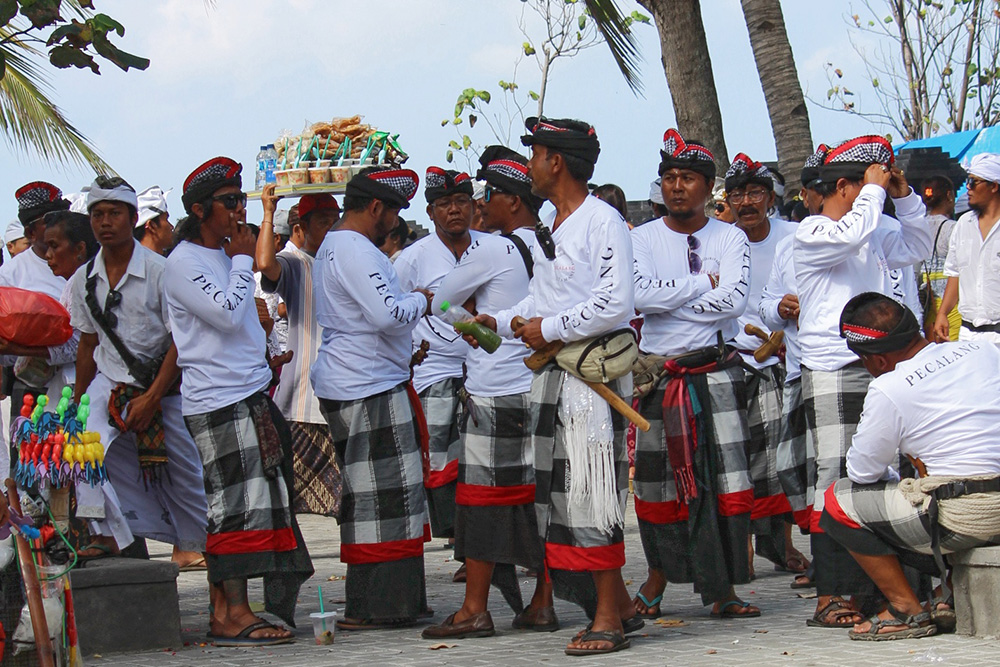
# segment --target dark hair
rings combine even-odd
[[[650,201],[651,208],[653,213],[656,217],[663,217],[668,214],[668,210],[665,205]]]
[[[862,304],[844,320],[844,323],[876,330],[889,332],[898,326],[904,315],[904,306],[891,298],[886,297],[879,299],[873,299]]]
[[[89,216],[85,214],[68,211],[54,211],[45,214],[44,218],[45,229],[58,227],[64,236],[74,245],[83,242],[86,247],[86,261],[95,256],[100,248],[92,229]]]
[[[344,199],[343,208],[344,211],[352,211],[365,210],[376,199],[372,197],[352,195],[345,195]]]
[[[619,211],[623,219],[627,219],[627,200],[625,194],[621,188],[614,184],[607,184],[596,187],[591,194],[601,199]]]
[[[546,146],[549,154],[559,154],[563,159],[570,175],[577,181],[589,181],[594,172],[595,164],[577,156],[568,154],[558,149],[552,147]]]
[[[388,236],[393,238],[402,244],[416,240],[417,236],[416,231],[411,229],[405,220],[400,216],[397,221],[397,225],[389,232]]]
[[[192,203],[191,212],[188,216],[179,220],[174,230],[174,246],[182,240],[191,241],[200,237],[201,224],[205,221],[194,213],[194,204],[200,204],[203,211],[210,215],[214,201],[211,194],[204,199],[200,201]]]
[[[809,214],[808,209],[803,201],[796,201],[790,212],[789,219],[795,222],[800,222],[806,218]]]
[[[947,203],[948,195],[950,194],[954,195],[955,189],[953,182],[946,175],[938,174],[923,180],[920,187],[922,199],[927,207],[937,207]],[[931,191],[928,197],[927,190]]]
[[[841,179],[836,179],[832,181],[819,181],[809,187],[811,189],[823,198],[829,197],[836,192],[837,186],[837,182]],[[864,179],[845,179],[852,183],[860,183]]]

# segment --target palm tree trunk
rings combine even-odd
[[[638,0],[652,14],[659,34],[663,66],[674,109],[678,129],[686,139],[694,139],[704,143],[713,153],[720,171],[725,171],[729,163],[723,132],[722,120],[699,0]]]
[[[789,43],[779,0],[741,0],[742,7],[770,119],[777,152],[779,169],[786,179],[786,191],[790,195],[798,192],[801,168],[805,160],[813,151],[808,113],[799,81],[792,51]]]

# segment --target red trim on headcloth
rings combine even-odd
[[[824,159],[824,164],[829,164],[834,158],[851,149],[857,146],[865,144],[881,144],[888,152],[889,156],[889,164],[894,164],[894,153],[891,145],[884,137],[877,135],[863,135],[843,143],[829,150]]]

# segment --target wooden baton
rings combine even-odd
[[[607,402],[614,409],[644,432],[648,432],[650,428],[649,422],[605,384],[580,379]],[[554,360],[557,354],[566,345],[561,341],[554,341],[547,344],[534,352],[524,360],[525,365],[532,371],[536,371]],[[511,328],[515,333],[528,322],[520,317],[515,317],[511,322]]]

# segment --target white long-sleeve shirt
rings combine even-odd
[[[38,256],[32,248],[28,248],[0,266],[0,286],[12,287],[44,293],[58,301],[68,280],[53,274],[46,260]]]
[[[427,299],[423,294],[402,292],[392,263],[366,236],[350,230],[336,230],[327,234],[313,262],[313,297],[316,319],[321,329],[321,341],[317,357],[310,370],[310,381],[317,397],[334,400],[356,400],[386,391],[408,380],[411,354],[411,332],[426,311]]]
[[[981,341],[962,341],[928,345],[911,359],[897,363],[895,370],[874,379],[870,384],[861,419],[846,459],[848,477],[854,482],[864,484],[876,482],[886,476],[897,452],[919,458],[925,465],[929,475],[965,477],[1000,473],[1000,443],[995,436],[1000,419],[1000,351],[994,344]]]
[[[689,267],[689,235],[672,231],[661,219],[653,220],[633,230],[631,234],[635,256],[633,283],[636,308],[645,316],[640,347],[645,352],[667,356],[716,345],[718,331],[722,332],[724,340],[730,341],[736,336],[738,319],[746,309],[750,292],[751,262],[749,243],[744,232],[736,227],[710,217],[705,225],[693,234],[700,244],[695,253],[702,259],[701,273],[692,274]],[[708,274],[718,275],[718,285],[713,289]]]
[[[453,305],[461,305],[471,296],[475,297],[477,312],[493,313],[512,307],[526,297],[529,291],[529,279],[523,257],[513,242],[501,236],[484,235],[473,241],[456,266],[444,279],[435,292],[432,311],[441,312],[442,303],[446,301]],[[467,378],[465,386],[471,395],[493,397],[523,393],[530,390],[533,374],[522,362],[530,352],[519,340],[506,339],[492,355],[479,348],[469,350],[467,360]],[[513,232],[531,249],[536,242],[534,230],[522,228]]]
[[[230,259],[222,249],[211,249],[183,240],[171,253],[165,265],[164,293],[172,336],[178,351],[178,364],[182,370],[182,414],[187,415],[202,414],[236,403],[267,387],[272,377],[265,356],[266,337],[258,316],[253,297],[255,282],[252,271],[253,259],[247,255],[237,255]]]
[[[413,385],[418,393],[443,379],[463,376],[463,366],[470,348],[452,326],[440,318],[434,310],[432,314],[421,318],[412,333],[412,344],[415,351],[425,339],[431,346],[424,361],[413,369]],[[408,292],[420,287],[435,293],[442,281],[455,267],[458,262],[452,250],[446,246],[436,234],[432,232],[405,249],[393,264],[399,279],[401,289]],[[482,232],[470,231],[472,243],[484,236]]]
[[[786,382],[799,378],[801,374],[800,363],[801,349],[797,337],[798,327],[796,321],[781,319],[778,309],[781,299],[787,294],[798,294],[792,255],[794,234],[782,238],[776,246],[770,275],[762,293],[757,311],[765,326],[771,331],[785,331],[784,341],[786,348]]]
[[[634,316],[634,295],[632,287],[633,249],[627,225],[618,212],[606,203],[589,195],[580,206],[564,220],[552,234],[556,247],[556,260],[546,259],[539,243],[533,247],[534,273],[527,297],[513,307],[495,314],[500,336],[512,337],[510,322],[516,316],[542,318],[541,332],[545,340],[569,342],[587,339],[627,327]],[[556,215],[552,211],[545,221],[550,230]]]
[[[810,216],[801,222],[795,234],[793,257],[800,301],[799,340],[802,350],[801,364],[813,370],[834,371],[857,360],[839,334],[839,322],[842,309],[851,298],[867,290],[893,296],[893,281],[889,270],[914,264],[929,256],[933,239],[925,219],[925,207],[919,196],[912,191],[905,197],[894,200],[901,231],[889,229],[891,219],[881,213],[887,192],[876,184],[864,185],[850,210],[840,221],[821,215]]]
[[[959,218],[953,229],[944,268],[945,276],[959,278],[959,295],[958,308],[962,318],[976,326],[982,326],[1000,322],[1000,231],[1000,224],[994,223],[984,239],[980,232],[978,215],[971,210]]]
[[[786,238],[794,236],[798,224],[774,217],[770,221],[770,230],[768,236],[760,242],[749,242],[751,257],[751,269],[750,292],[747,307],[738,320],[738,329],[734,345],[741,350],[755,350],[762,342],[758,337],[745,333],[745,324],[751,324],[766,331],[770,330],[759,314],[758,309],[765,286],[771,273],[778,244]],[[749,364],[757,368],[763,368],[778,364],[779,360],[777,356],[771,356],[762,363],[756,361],[752,354],[744,354],[743,358]]]

